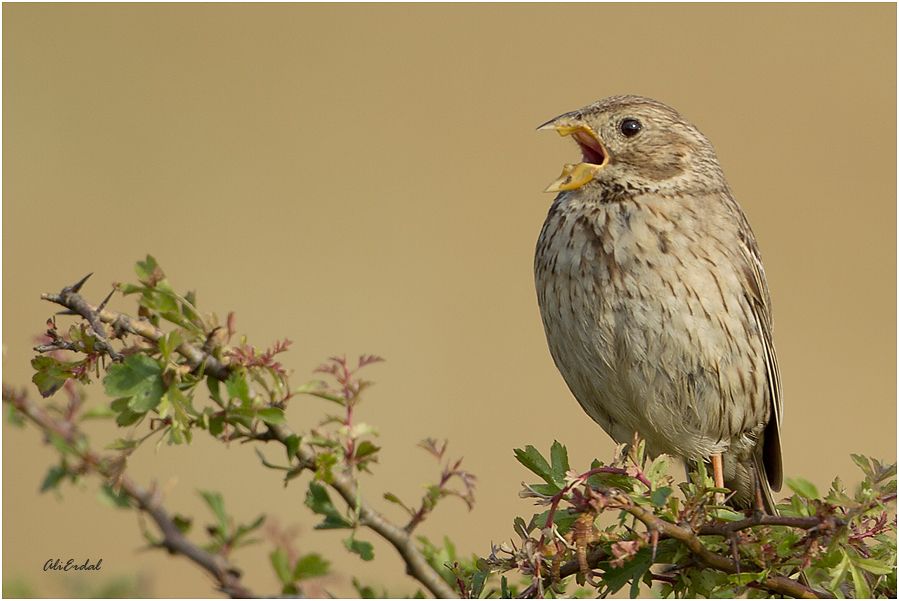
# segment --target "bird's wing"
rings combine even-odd
[[[771,301],[761,257],[753,234],[746,219],[740,211],[743,222],[740,232],[741,248],[746,259],[745,282],[747,294],[752,312],[760,333],[766,367],[766,374],[772,409],[772,414],[765,431],[763,451],[763,461],[768,482],[775,491],[779,491],[782,484],[782,461],[780,439],[780,426],[783,415],[783,403],[780,376],[773,342],[771,322]]]

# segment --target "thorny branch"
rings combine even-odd
[[[624,495],[612,492],[611,495],[615,503],[620,504],[622,509],[636,518],[651,530],[684,543],[702,564],[729,574],[735,574],[753,570],[753,566],[741,566],[733,559],[710,551],[701,541],[698,533],[689,528],[660,519],[650,510],[634,503]],[[812,599],[832,597],[825,592],[813,589],[786,577],[777,575],[767,577],[759,583],[760,587],[777,594],[798,598]],[[732,529],[730,531],[748,528],[755,524],[747,523],[740,528]],[[718,532],[707,532],[711,534]]]
[[[65,421],[54,418],[42,407],[28,398],[26,394],[16,392],[4,385],[2,393],[3,403],[9,403],[37,426],[41,431],[58,436],[74,449],[75,454],[82,463],[82,469],[85,473],[94,472],[117,488],[137,505],[138,509],[148,515],[158,527],[164,537],[158,544],[173,554],[183,555],[209,574],[215,581],[219,590],[233,598],[253,598],[257,596],[241,583],[241,572],[220,554],[212,554],[195,545],[184,536],[163,506],[156,490],[147,490],[122,473],[114,460],[100,455],[85,446],[83,435],[72,421]]]
[[[616,507],[625,511],[644,524],[650,532],[658,533],[656,540],[675,539],[685,544],[697,560],[708,567],[730,574],[757,571],[756,566],[738,564],[736,559],[712,552],[700,540],[700,536],[717,535],[728,537],[740,531],[757,526],[787,526],[809,530],[831,529],[837,526],[836,520],[833,516],[823,519],[816,517],[788,517],[759,514],[737,522],[705,524],[695,530],[687,526],[675,524],[661,519],[650,510],[633,502],[630,498],[612,489],[597,491],[606,497],[607,507]],[[756,585],[775,594],[798,598],[833,598],[827,592],[815,589],[783,576],[769,576]],[[585,568],[592,570],[611,558],[600,546],[595,546],[586,554],[586,561],[578,559],[572,560],[561,566],[556,574],[544,578],[543,586],[548,588],[556,581],[583,572]],[[533,586],[523,592],[522,597],[532,596],[537,590]]]
[[[162,331],[146,321],[136,319],[125,314],[105,309],[105,302],[96,307],[88,303],[79,293],[80,289],[90,276],[90,274],[74,285],[65,287],[58,293],[43,293],[41,299],[60,305],[67,310],[62,313],[79,315],[90,323],[98,341],[98,347],[114,360],[120,360],[122,356],[109,345],[107,332],[103,324],[111,325],[114,337],[120,338],[126,333],[139,336],[149,341],[156,342],[164,335]],[[176,348],[177,352],[186,359],[193,370],[200,370],[221,380],[228,379],[229,368],[213,356],[188,343],[184,342]]]
[[[359,517],[359,522],[389,542],[406,562],[407,573],[427,588],[437,598],[454,598],[458,595],[428,562],[407,530],[390,522],[359,495],[354,479],[335,471],[330,485]],[[125,332],[157,343],[165,333],[146,321],[138,320],[126,314],[104,309],[105,302],[97,307],[90,304],[78,293],[89,275],[74,285],[65,287],[58,294],[44,293],[41,298],[64,307],[66,313],[79,315],[90,323],[97,338],[97,347],[115,361],[122,356],[109,345],[107,332],[103,324],[110,324],[114,337],[121,338]],[[180,533],[158,504],[151,503],[153,497],[123,477],[122,489],[137,501],[142,510],[151,515],[166,536],[166,547],[185,555],[212,573],[219,581],[224,591],[235,597],[247,590],[241,588],[229,566],[219,565],[213,556],[192,546]],[[201,371],[221,381],[228,380],[231,368],[210,354],[186,342],[182,342],[176,350],[188,363],[193,370]],[[262,441],[277,441],[286,447],[288,438],[292,434],[286,427],[268,424],[268,430],[252,437]],[[301,446],[295,453],[301,467],[314,471],[316,467],[315,451]],[[42,430],[58,425],[45,419],[37,420],[27,413]],[[27,406],[33,410],[39,408],[33,403]],[[8,401],[4,390],[4,402]]]

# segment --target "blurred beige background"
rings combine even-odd
[[[550,117],[611,94],[635,93],[656,97],[678,108],[710,137],[761,244],[774,302],[775,334],[786,389],[785,456],[787,476],[803,475],[824,489],[835,474],[856,483],[850,451],[895,460],[896,436],[896,120],[896,8],[892,5],[311,5],[3,5],[3,380],[28,384],[30,347],[52,309],[38,297],[93,270],[86,294],[99,301],[110,282],[131,278],[133,261],[152,252],[178,287],[197,289],[202,309],[237,313],[239,329],[261,346],[285,335],[296,342],[286,359],[300,384],[327,354],[374,352],[389,360],[367,374],[378,381],[360,412],[381,431],[382,463],[364,482],[365,494],[376,501],[386,489],[412,501],[437,474],[434,463],[413,445],[424,436],[445,437],[480,479],[473,513],[449,499],[422,530],[435,539],[450,531],[462,552],[482,554],[512,534],[512,517],[532,511],[516,494],[526,472],[512,459],[512,447],[564,440],[576,465],[611,456],[612,441],[582,413],[550,361],[531,281],[534,244],[552,197],[540,192],[577,153],[572,143],[533,129]],[[3,580],[21,579],[43,595],[62,595],[119,575],[140,574],[155,596],[210,596],[207,578],[184,560],[143,551],[135,515],[98,504],[95,481],[57,497],[36,493],[52,456],[33,429],[17,430],[3,425]],[[261,511],[301,528],[299,547],[323,552],[342,576],[327,583],[331,590],[348,595],[350,574],[403,595],[415,590],[392,549],[374,538],[378,562],[369,565],[347,555],[334,532],[315,532],[302,502],[306,480],[283,488],[276,474],[261,470],[250,448],[215,446],[202,437],[193,448],[142,449],[132,461],[135,477],[167,484],[169,508],[207,521],[194,490],[221,489],[236,517],[249,520]],[[265,543],[236,553],[252,589],[275,594]],[[48,574],[40,569],[48,557],[104,558],[100,575]],[[298,398],[288,416],[296,428],[306,427],[326,409],[322,402]]]

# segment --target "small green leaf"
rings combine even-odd
[[[106,446],[106,449],[113,450],[132,450],[138,446],[139,442],[135,440],[131,439],[124,439],[120,438],[113,441],[113,442]]]
[[[228,525],[229,521],[224,508],[224,501],[221,493],[210,491],[199,491],[201,496],[216,518],[219,527],[219,531],[224,534],[228,531]]]
[[[646,547],[641,549],[631,558],[625,560],[622,566],[618,567],[609,566],[603,574],[603,583],[608,589],[609,594],[614,593],[623,587],[627,582],[632,581],[638,582],[643,575],[652,565],[652,558],[651,549]]]
[[[131,425],[141,420],[145,414],[141,413],[136,413],[128,409],[126,409],[117,415],[116,420],[117,425],[124,427]]]
[[[309,487],[306,496],[305,505],[317,514],[325,516],[325,520],[321,523],[315,526],[316,529],[325,529],[348,528],[352,527],[351,523],[343,517],[333,504],[325,487],[314,481],[309,483]]]
[[[111,507],[125,508],[131,507],[131,499],[122,491],[116,492],[109,484],[104,484],[100,489],[99,494],[100,500]]]
[[[188,533],[192,525],[192,519],[188,517],[183,516],[179,514],[175,514],[172,518],[173,522],[178,530],[183,534]]]
[[[872,559],[860,557],[853,557],[852,562],[858,567],[873,574],[882,575],[891,574],[896,569],[895,566],[888,565],[887,563]]]
[[[381,448],[366,440],[358,444],[355,451],[355,460],[358,462],[376,461],[377,460],[373,457]]]
[[[763,580],[768,576],[767,572],[743,572],[739,574],[732,574],[728,575],[728,581],[739,586],[745,586],[754,582],[759,582]]]
[[[115,412],[111,408],[103,406],[91,408],[80,415],[80,420],[101,419],[106,419],[115,416]]]
[[[326,575],[329,571],[330,563],[317,554],[313,553],[300,557],[297,561],[294,567],[293,574],[293,579],[297,581]]]
[[[53,466],[49,469],[44,478],[40,487],[40,492],[42,493],[57,488],[59,484],[68,472],[64,466],[60,465],[58,466]]]
[[[143,283],[151,286],[162,280],[165,276],[154,257],[148,254],[144,261],[138,261],[135,265],[135,272],[139,280]]]
[[[9,424],[13,426],[21,428],[25,426],[25,421],[20,411],[14,406],[10,403],[6,403],[6,417]]]
[[[224,403],[221,396],[220,389],[220,381],[212,376],[207,376],[206,380],[208,389],[211,397],[216,404],[223,407]]]
[[[301,438],[295,434],[292,434],[286,438],[285,443],[285,449],[287,456],[288,461],[293,461],[299,449]]]
[[[168,362],[178,347],[183,341],[180,332],[177,330],[172,330],[166,334],[159,340],[158,344],[163,361]]]
[[[51,396],[63,386],[67,380],[73,377],[73,369],[76,363],[59,361],[49,356],[39,356],[32,359],[31,364],[36,371],[31,380],[37,387],[41,395],[45,398]]]
[[[363,541],[356,540],[353,535],[343,541],[346,548],[350,551],[357,554],[365,561],[369,561],[374,558],[373,545],[370,543]]]
[[[162,369],[158,362],[148,356],[140,354],[135,354],[126,358],[124,362],[111,365],[103,382],[106,393],[112,397],[130,397],[127,408],[136,413],[144,413],[154,408],[158,405],[165,390],[161,377]]]
[[[285,423],[285,417],[282,409],[274,407],[270,407],[257,410],[257,416],[266,423],[276,425]]]
[[[285,585],[292,583],[294,579],[291,572],[286,551],[283,548],[279,547],[270,553],[269,557],[272,566],[280,582]]]
[[[873,474],[873,471],[870,460],[869,458],[863,455],[857,454],[851,454],[850,456],[852,460],[865,474],[869,476]]]
[[[485,584],[489,576],[489,571],[478,571],[473,574],[470,589],[470,593],[469,598],[476,599],[480,598]]]
[[[549,484],[559,486],[554,480],[551,467],[537,449],[531,445],[527,445],[525,449],[514,449],[514,453],[517,460],[528,469],[543,479]]]
[[[812,483],[801,478],[786,479],[787,485],[797,494],[805,498],[812,499],[816,499],[819,497],[817,489]]]
[[[871,598],[871,593],[870,588],[864,575],[856,565],[854,561],[850,561],[849,569],[855,590],[855,598],[863,599],[867,599]]]
[[[209,430],[210,434],[217,437],[224,431],[224,427],[225,419],[223,415],[213,415],[209,421]]]
[[[561,534],[566,534],[577,519],[579,514],[571,512],[568,510],[561,510],[554,513],[553,522]],[[548,527],[547,521],[549,516],[549,509],[543,512],[534,516],[527,530],[529,531],[535,528],[542,530]]]
[[[247,381],[245,372],[242,370],[234,370],[229,376],[225,383],[226,388],[229,398],[235,398],[240,400],[242,405],[248,406],[252,403],[249,395],[249,385]]]
[[[552,477],[555,484],[561,488],[565,486],[566,475],[570,468],[569,464],[568,455],[566,447],[561,444],[557,441],[554,441],[551,447],[551,463]]]
[[[401,507],[407,512],[411,514],[415,513],[407,506],[393,493],[388,492],[383,495],[384,499]]]
[[[663,507],[666,503],[668,498],[673,492],[670,487],[660,487],[652,492],[651,499],[652,504],[656,507]]]

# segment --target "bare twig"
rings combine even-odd
[[[139,510],[148,515],[158,527],[163,536],[159,545],[173,554],[183,555],[208,573],[215,581],[219,590],[233,598],[252,598],[257,597],[241,583],[239,570],[220,554],[212,554],[195,545],[184,536],[164,508],[155,494],[143,488],[114,467],[114,462],[97,454],[82,443],[84,438],[73,422],[59,420],[51,416],[43,407],[32,401],[23,393],[16,393],[4,386],[2,399],[4,403],[9,403],[30,420],[42,431],[58,436],[68,443],[82,462],[86,470],[92,470],[135,502]]]

